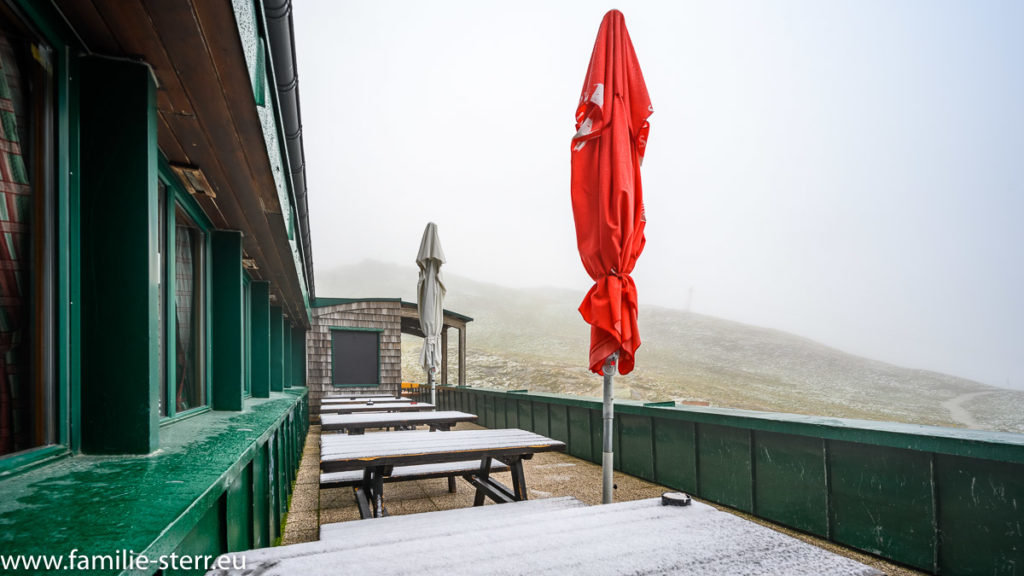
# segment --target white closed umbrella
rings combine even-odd
[[[431,395],[431,404],[436,405],[435,376],[442,362],[441,333],[443,325],[443,302],[446,291],[440,269],[445,262],[445,258],[437,232],[437,224],[430,222],[425,228],[416,262],[419,268],[419,277],[417,291],[417,302],[421,329],[424,335],[424,342],[420,357],[420,363],[427,372]]]

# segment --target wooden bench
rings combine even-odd
[[[448,477],[449,492],[456,493],[455,476],[473,473],[479,470],[481,465],[480,461],[473,461],[445,462],[431,464],[400,466],[394,467],[390,475],[384,478],[384,482],[397,482]],[[320,489],[361,485],[363,481],[364,472],[360,470],[351,470],[342,472],[320,473]],[[500,472],[509,470],[511,466],[495,460],[490,467],[491,472]]]

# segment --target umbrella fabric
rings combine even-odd
[[[443,301],[446,291],[440,269],[441,265],[445,263],[445,258],[437,232],[437,225],[431,222],[425,228],[416,262],[419,267],[419,277],[417,289],[417,302],[421,329],[424,335],[424,343],[420,357],[420,365],[430,373],[430,369],[441,365],[442,353],[440,340],[443,321]]]
[[[645,244],[645,218],[640,171],[649,129],[647,119],[653,112],[643,77],[621,12],[613,9],[604,16],[595,43],[576,115],[577,132],[572,141],[572,165],[571,194],[579,251],[584,267],[595,282],[578,309],[592,327],[589,366],[594,373],[601,373],[604,360],[615,351],[620,351],[618,366],[620,374],[628,374],[634,367],[634,353],[641,343],[637,323],[638,298],[635,284],[630,275]]]

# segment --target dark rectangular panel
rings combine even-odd
[[[366,331],[332,330],[332,384],[337,386],[352,385],[379,385],[379,332]]]

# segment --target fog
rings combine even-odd
[[[323,271],[369,258],[413,266],[425,223],[436,221],[448,261],[445,271],[512,287],[551,286],[578,289],[581,299],[592,284],[578,260],[569,192],[569,145],[577,102],[600,19],[610,7],[623,10],[655,110],[643,171],[648,243],[634,273],[642,304],[658,304],[792,332],[854,354],[915,368],[939,371],[994,385],[1024,388],[1024,266],[1020,252],[1024,242],[1024,4],[1017,2],[854,1],[698,2],[369,2],[295,0],[294,9],[314,266]]]

